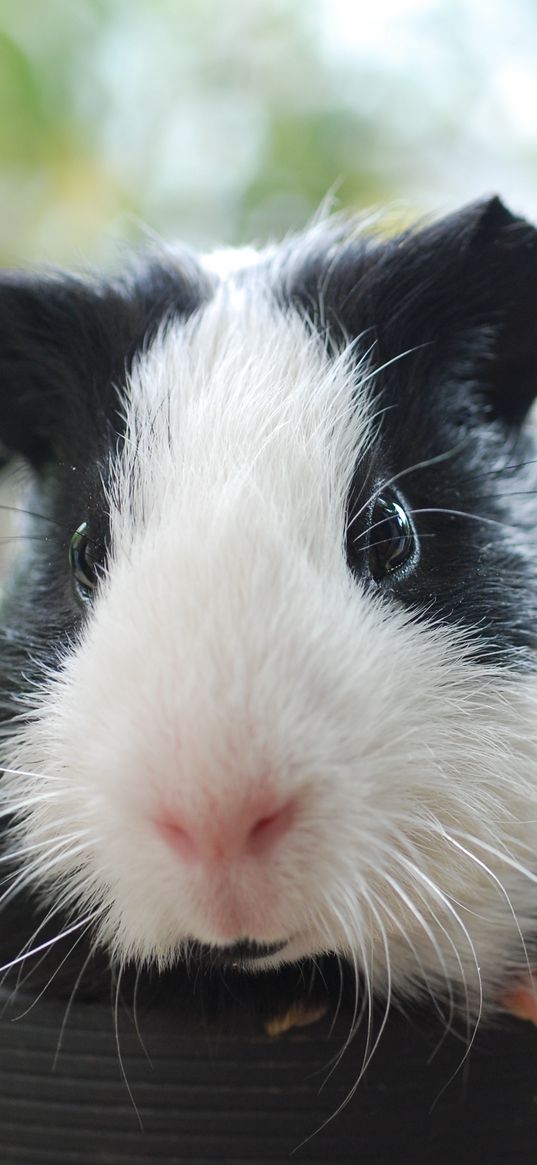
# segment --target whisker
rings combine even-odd
[[[537,883],[537,874],[526,867],[512,855],[509,851],[492,846],[484,840],[458,830],[461,836],[480,847],[493,856],[497,857],[512,869],[521,874],[536,885]],[[446,833],[446,838],[451,841],[452,839],[450,835]]]
[[[349,522],[347,528],[348,531],[356,520],[357,521],[369,506],[378,492],[384,490],[396,482],[402,479],[409,474],[432,466],[443,462],[453,457],[468,444],[470,437],[469,437],[449,450],[422,461],[416,462],[395,474],[388,479],[382,482],[362,505]]]
[[[68,531],[70,535],[72,532],[67,525],[48,515],[46,515],[21,507],[4,504],[0,504],[0,510],[7,512],[11,512],[21,514],[44,521],[56,526],[63,531]]]
[[[79,899],[80,893],[80,887],[71,887],[70,891],[65,891],[55,902],[41,920],[31,936],[26,942],[19,953],[23,954],[35,941],[40,932],[50,923],[52,919]],[[14,990],[9,1000],[14,997],[19,989],[34,972],[37,967],[48,957],[49,952],[47,949],[28,972],[23,976],[23,961],[19,968]],[[9,972],[5,972],[0,983],[4,982]]]
[[[334,1030],[337,1022],[343,1001],[344,979],[342,960],[340,956],[336,952],[336,959],[338,968],[339,980],[339,988],[337,1000],[329,1030],[329,1035],[332,1036]]]
[[[302,1148],[327,1127],[343,1108],[351,1096],[345,1098],[331,1114],[293,1149],[293,1155]],[[345,1051],[348,1047],[354,1037],[356,1029],[354,1017],[349,1034],[343,1046],[324,1081],[321,1087],[320,1092],[323,1089],[333,1073],[337,1068]],[[358,1014],[358,988],[359,978],[355,955],[353,958],[356,987],[356,995],[354,1011],[354,1016]]]
[[[4,808],[0,809],[0,818],[9,816],[18,815],[37,806],[60,800],[64,797],[64,790],[53,790],[45,793],[40,793],[36,795],[28,796],[21,800],[9,804]],[[0,800],[8,800],[8,796],[2,796]]]
[[[59,837],[56,836],[53,842],[47,839],[30,844],[7,853],[0,853],[0,864],[12,861],[16,861],[30,853],[34,853],[45,849],[46,853],[53,852],[67,843],[73,841],[77,841],[90,834],[90,830],[83,830],[70,834],[66,834]],[[59,821],[55,823],[58,826],[64,823]],[[46,846],[51,846],[51,850],[46,850]]]
[[[384,1012],[379,1029],[363,1063],[359,1076],[343,1103],[346,1104],[353,1096],[371,1061],[378,1046],[388,1020],[392,996],[392,982],[391,963],[389,947],[386,931],[380,915],[374,904],[373,897],[368,896],[368,907],[376,920],[384,951],[384,964],[387,976],[386,997]]]
[[[47,948],[31,969],[24,974],[24,959],[20,963],[15,981],[14,988],[4,1005],[3,1012],[9,1004],[13,1002],[21,986],[31,975],[34,969],[38,968],[48,956],[50,952]],[[38,924],[33,932],[23,945],[18,955],[23,955],[32,945],[39,935],[54,916],[60,913],[60,909],[56,903],[48,911]],[[0,983],[1,987],[5,982],[9,973],[9,968],[2,976]]]
[[[87,933],[91,926],[91,922],[77,937],[75,941],[68,951],[38,994],[24,1011],[15,1016],[12,1021],[15,1022],[27,1016],[33,1009],[49,988],[51,984]],[[88,960],[86,960],[85,967]]]
[[[360,379],[360,387],[366,384],[369,380],[374,379],[381,373],[401,360],[428,346],[428,341],[414,346],[397,354],[397,355],[385,361],[383,364],[373,367],[366,377]],[[372,345],[369,351],[371,351],[374,345]]]
[[[25,770],[17,768],[9,768],[0,764],[0,771],[2,775],[6,774],[34,779],[49,781],[65,784],[69,783],[65,777],[55,774],[55,775]],[[25,720],[24,713],[15,719],[21,720]],[[0,782],[0,795],[2,792],[2,787]]]
[[[504,492],[497,492],[488,494],[474,495],[473,500],[479,501],[482,500],[510,498],[524,496],[537,496],[537,489],[532,489],[530,490],[520,490]]]
[[[372,963],[364,958],[363,963],[368,970],[366,977],[368,1005],[368,1027],[361,1069],[357,1079],[338,1106],[314,1132],[302,1141],[295,1151],[302,1147],[331,1123],[351,1100],[360,1084],[380,1041],[388,1020],[390,1010],[392,994],[391,963],[388,942],[385,927],[370,895],[366,895],[367,907],[376,920],[384,951],[384,958],[387,976],[386,997],[383,1016],[374,1040],[372,1039],[373,997]],[[323,1085],[324,1086],[339,1064],[345,1052],[354,1038],[360,1021],[356,1022],[358,1010],[356,998],[353,1020],[349,1034]],[[355,955],[353,958],[356,984],[358,985],[359,978]]]
[[[476,514],[471,512],[462,511],[444,507],[422,507],[424,508],[412,509],[410,511],[413,516],[420,514],[443,514],[467,518],[506,529],[507,530],[518,530],[518,527],[503,521]]]
[[[385,869],[382,875],[384,880],[389,884],[394,892],[401,900],[408,911],[412,914],[430,942],[437,958],[445,981],[449,1006],[448,1025],[450,1031],[455,1012],[455,1005],[451,981],[441,947],[431,927],[412,899],[403,888]],[[431,986],[426,969],[416,948],[404,926],[387,904],[383,902],[382,907],[410,947],[413,953],[429,995],[438,1014],[445,1025],[446,1018],[438,1003],[437,994]]]
[[[476,1037],[483,1010],[484,998],[480,967],[475,947],[468,930],[460,916],[444,893],[429,876],[414,863],[408,860],[405,855],[399,854],[398,859],[403,865],[407,865],[415,878],[419,880],[434,898],[438,899],[446,911],[453,919],[462,932],[470,950],[476,971],[476,980],[478,987],[478,994],[476,1014],[469,1033],[468,1042],[465,1052],[457,1068],[446,1084],[446,1088],[453,1078],[467,1060]],[[442,927],[444,933],[453,949],[459,965],[466,995],[468,1024],[470,1020],[470,1011],[466,980],[459,955],[456,946],[446,930]],[[428,908],[432,914],[430,902]]]
[[[44,872],[48,873],[56,866],[61,866],[61,864],[89,847],[89,843],[85,843],[63,854],[61,853],[50,861],[44,868],[42,861],[35,862],[18,873],[15,871],[1,880],[0,885],[11,883],[0,896],[0,903],[4,906],[23,890],[35,888],[36,881],[40,883]],[[74,887],[71,892],[72,896],[78,896],[78,888]],[[63,897],[69,899],[69,895],[66,891]],[[5,969],[0,966],[0,974]]]
[[[347,949],[345,958],[352,961],[354,969],[355,993],[354,1007],[351,1019],[349,1033],[342,1046],[334,1056],[328,1061],[330,1068],[321,1085],[320,1092],[325,1087],[332,1074],[336,1069],[362,1021],[367,1001],[367,989],[363,994],[361,1003],[359,1003],[359,976],[353,942],[348,932],[346,924],[341,912],[341,904],[338,897],[337,901],[327,903],[328,910],[331,917],[337,918],[340,929],[346,936],[346,943]],[[320,929],[325,929],[325,922],[321,913],[318,908],[315,912],[310,911],[308,922],[314,925],[319,925]],[[340,981],[340,991],[338,1005],[341,1001],[343,990],[343,977],[341,965],[341,960],[338,955],[338,961]],[[367,979],[367,966],[364,959],[364,979]]]
[[[51,844],[50,849],[44,855],[29,863],[25,863],[19,875],[15,872],[4,877],[0,883],[1,886],[15,875],[23,877],[28,875],[32,880],[35,874],[39,875],[40,881],[56,867],[77,856],[90,848],[91,842],[87,841],[82,842],[66,851],[62,839]]]
[[[0,545],[4,545],[19,542],[28,542],[32,541],[49,543],[53,541],[52,537],[47,534],[40,535],[38,534],[14,534],[10,535],[4,535],[0,537]]]
[[[56,1070],[66,1029],[69,1017],[77,991],[83,978],[86,969],[94,954],[96,944],[92,944],[88,953],[77,976],[68,1000],[62,1020],[59,1033],[52,1065],[52,1071]],[[81,937],[88,933],[86,929]]]
[[[16,957],[0,967],[0,973],[10,970],[12,967],[17,966],[23,961],[38,954],[47,948],[51,948],[62,939],[75,932],[85,925],[93,921],[100,916],[104,911],[100,908],[68,927],[52,938],[46,940],[31,950]]]
[[[114,1003],[114,1023],[116,1046],[120,1071],[132,1105],[136,1114],[139,1123],[140,1129],[143,1133],[143,1123],[128,1080],[121,1051],[120,1043],[119,1022],[119,1010],[120,988],[123,971],[123,966],[120,966],[117,976]]]
[[[343,919],[340,911],[332,910],[338,919],[343,932],[347,934],[347,946],[352,955],[355,983],[355,1002],[348,1035],[333,1062],[332,1067],[324,1082],[323,1087],[340,1063],[346,1051],[354,1039],[363,1021],[364,1016],[367,1011],[367,1024],[363,1057],[365,1062],[371,1044],[373,1023],[373,1000],[374,1002],[372,959],[367,957],[360,931],[357,927],[354,942]],[[362,964],[365,989],[361,1003],[359,1005],[359,989],[360,977],[354,947],[357,942]],[[353,904],[349,902],[348,907],[349,918],[353,913]],[[362,887],[361,896],[366,901],[366,889]],[[349,897],[346,891],[342,895],[342,901]],[[363,927],[363,934],[367,933],[367,928]]]
[[[500,878],[491,870],[489,866],[449,834],[445,831],[444,836],[458,851],[463,853],[481,869],[493,882],[497,886],[504,898],[508,906],[517,930],[520,940],[529,977],[532,978],[532,970],[525,940],[514,908],[510,897]],[[478,838],[474,840],[479,844]]]
[[[141,1048],[150,1067],[153,1068],[153,1063],[145,1045],[139,1025],[137,1008],[139,984],[141,973],[141,969],[139,966],[137,969],[133,993],[133,1017],[135,1029]]]
[[[537,459],[531,459],[516,463],[512,463],[477,473],[465,475],[459,481],[466,483],[475,481],[492,476],[499,476],[503,474],[519,471],[530,466],[537,465]]]

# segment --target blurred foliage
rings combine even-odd
[[[261,239],[304,224],[333,187],[339,204],[359,208],[399,198],[401,216],[435,205],[440,207],[496,186],[532,211],[537,189],[537,129],[523,111],[534,107],[533,64],[535,59],[537,14],[533,0],[502,0],[487,9],[485,0],[399,0],[377,0],[376,6],[351,0],[144,0],[0,0],[0,258],[1,262],[110,260],[118,241],[139,240],[145,229],[203,244]]]

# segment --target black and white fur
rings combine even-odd
[[[5,894],[34,892],[43,912],[89,932],[117,961],[167,965],[208,950],[257,971],[333,951],[351,963],[379,995],[445,995],[479,1014],[531,960],[537,921],[537,472],[534,434],[526,418],[537,388],[537,232],[493,199],[392,239],[340,224],[319,225],[279,247],[197,258],[179,247],[135,263],[124,278],[102,281],[56,274],[5,273],[0,282],[0,437],[31,469],[21,552],[2,607],[2,791],[7,851],[16,864]],[[375,498],[387,493],[402,507],[413,529],[413,552],[400,570],[371,576]],[[68,559],[72,534],[85,521],[101,574],[91,596],[78,591]]]

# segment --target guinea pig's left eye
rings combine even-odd
[[[69,548],[69,560],[76,591],[79,598],[85,602],[91,599],[98,580],[98,563],[96,555],[96,543],[89,537],[87,523],[83,522],[72,535]]]
[[[379,493],[371,509],[368,539],[368,567],[371,575],[376,582],[380,581],[386,576],[397,571],[409,562],[415,552],[416,542],[413,526],[407,513],[399,501],[391,493]]]

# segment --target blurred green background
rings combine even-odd
[[[428,209],[445,210],[480,193],[499,190],[515,209],[537,217],[537,2],[531,0],[287,0],[0,0],[0,262],[109,262],[123,241],[140,241],[146,231],[205,245],[267,239],[304,224],[331,189],[339,206],[361,209],[389,202],[402,220]]]

